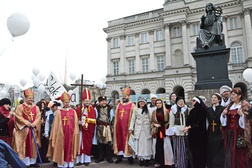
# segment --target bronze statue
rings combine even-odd
[[[216,8],[212,3],[208,3],[205,8],[205,12],[206,12],[201,18],[200,28],[199,37],[201,48],[207,49],[215,44],[220,45],[221,45],[223,38],[222,32],[223,28],[222,22],[222,18],[221,13],[222,15],[222,9],[219,7]]]

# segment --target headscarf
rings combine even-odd
[[[9,114],[10,110],[7,110],[4,106],[0,106],[0,113],[7,118],[7,117]]]
[[[200,108],[204,110],[208,109],[207,108],[205,104],[200,97],[196,96],[192,99],[195,100],[196,100],[196,102],[194,106],[196,108]]]
[[[2,114],[3,115],[6,117],[9,115],[10,110],[6,110],[4,106],[6,104],[7,104],[11,105],[11,101],[9,99],[5,98],[4,98],[0,100],[0,111]]]

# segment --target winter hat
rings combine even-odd
[[[2,106],[6,104],[12,105],[11,104],[11,103],[10,99],[6,98],[4,98],[0,100],[0,106]]]
[[[220,89],[220,94],[225,93],[223,92],[227,91],[231,92],[232,89],[228,86],[227,85],[223,85]]]
[[[142,102],[140,101],[145,102],[146,102],[146,99],[144,97],[140,96],[138,98],[138,102]]]
[[[155,98],[157,98],[157,95],[150,93],[150,99]]]

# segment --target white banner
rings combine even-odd
[[[66,90],[60,81],[58,80],[53,72],[51,72],[46,82],[45,86],[45,90],[46,92],[53,101],[56,97],[57,99],[57,96],[62,96],[60,95],[64,92],[66,92]]]
[[[79,99],[80,101],[79,96],[80,98],[79,91],[79,86],[77,86],[72,92],[70,95],[71,96],[70,105],[74,105],[75,106],[80,103]]]

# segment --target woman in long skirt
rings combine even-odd
[[[134,110],[132,116],[129,129],[130,133],[135,135],[134,136],[136,141],[135,144],[135,153],[137,156],[140,162],[140,166],[144,166],[142,165],[148,166],[149,164],[149,160],[151,159],[152,151],[152,144],[151,125],[151,115],[148,110],[147,106],[146,101],[143,97],[139,97],[138,100],[138,105],[137,103],[138,108]]]
[[[172,135],[174,156],[175,167],[178,168],[187,168],[187,164],[188,162],[186,152],[186,142],[185,144],[186,137],[184,132],[183,131],[186,125],[186,119],[188,115],[188,107],[185,105],[184,100],[183,98],[178,96],[176,99],[175,104],[172,106],[170,114],[170,123],[168,132]]]
[[[166,129],[168,128],[169,120],[169,113],[161,99],[157,99],[155,104],[156,104],[157,109],[152,113],[152,120],[151,118],[152,124],[152,135],[156,140],[156,146],[155,163],[154,167],[163,167],[166,165],[170,166],[174,164],[172,148],[170,139],[167,135],[166,137]]]

